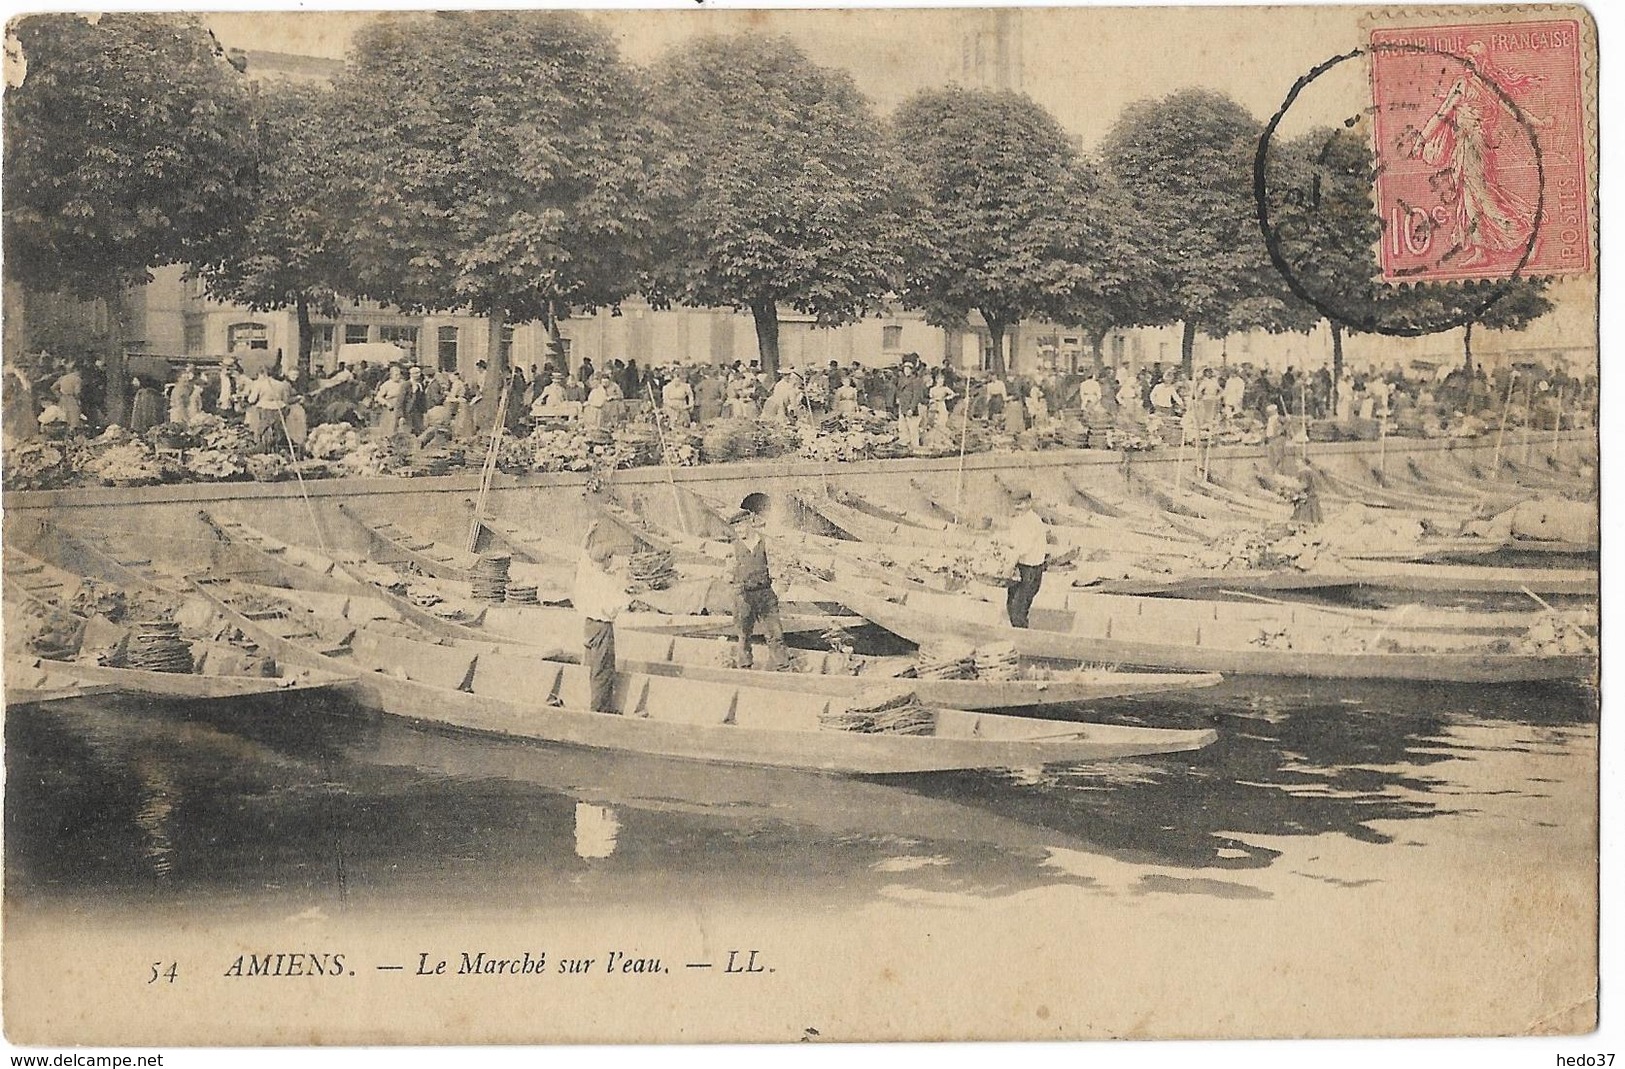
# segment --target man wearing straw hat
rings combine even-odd
[[[598,540],[599,524],[595,522],[586,535],[576,574],[572,601],[583,622],[583,664],[588,677],[590,694],[589,709],[601,712],[615,712],[613,699],[616,665],[614,620],[628,605],[626,585],[611,572],[613,547]]]
[[[754,666],[750,637],[759,622],[767,640],[773,670],[782,670],[790,663],[783,635],[778,598],[772,587],[765,542],[758,527],[759,519],[755,513],[741,508],[729,518],[733,557],[729,578],[733,593],[735,630],[738,637],[739,650],[735,665],[741,669]]]

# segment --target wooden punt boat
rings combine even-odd
[[[1533,491],[1508,484],[1499,484],[1487,478],[1479,479],[1458,478],[1443,472],[1436,465],[1425,469],[1409,458],[1402,471],[1384,470],[1368,462],[1367,468],[1371,479],[1380,485],[1399,487],[1446,502],[1453,501],[1460,507],[1475,509],[1489,507],[1499,511],[1536,496]]]
[[[815,829],[826,838],[858,837],[907,844],[916,852],[929,843],[990,843],[1011,865],[1022,866],[1051,849],[1099,850],[1077,834],[994,811],[980,797],[960,799],[950,788],[933,790],[931,782],[834,776],[779,767],[712,764],[583,747],[543,746],[490,736],[406,730],[369,732],[346,742],[346,754],[369,766],[397,767],[467,780],[504,780],[525,783],[585,806],[621,814],[628,810],[660,814],[678,813],[749,835],[765,824]]]
[[[830,585],[831,595],[843,597],[849,606],[875,623],[913,642],[928,642],[950,637],[974,643],[1009,642],[1027,656],[1170,670],[1217,671],[1229,676],[1269,676],[1486,683],[1543,680],[1589,680],[1595,675],[1595,655],[1543,655],[1475,649],[1391,651],[1374,642],[1359,652],[1295,649],[1255,643],[1256,634],[1192,619],[1182,634],[1163,627],[1156,636],[1120,626],[1114,617],[1099,618],[1080,612],[1033,612],[1031,629],[1012,628],[1005,620],[1003,606],[965,597],[920,591],[855,591]]]
[[[1034,510],[1052,527],[1067,529],[1081,547],[1091,549],[1102,548],[1144,556],[1186,556],[1206,548],[1209,540],[1177,530],[1168,524],[1135,522],[1119,509],[1115,518],[1103,512],[1068,504],[1046,488],[1033,488]],[[996,473],[991,473],[992,482],[1005,497],[1012,500],[1018,490]]]
[[[1423,515],[1436,518],[1442,515],[1465,516],[1473,512],[1470,502],[1453,503],[1448,499],[1433,497],[1419,493],[1410,493],[1387,487],[1359,482],[1311,462],[1309,467],[1314,473],[1317,485],[1324,496],[1338,498],[1374,507],[1394,509],[1410,514]]]
[[[493,516],[480,516],[480,545],[487,543],[513,555],[514,559],[540,565],[573,566],[581,550],[561,540],[538,534]],[[475,501],[464,499],[472,522],[475,511]]]
[[[344,657],[324,656],[324,661],[349,663],[357,687],[378,710],[418,723],[548,742],[696,760],[871,775],[983,768],[1026,768],[1194,750],[1216,741],[1213,731],[1128,727],[937,708],[918,709],[908,731],[873,730],[876,723],[828,696],[618,672],[614,714],[585,709],[588,681],[581,667],[502,650],[444,646],[361,628],[355,632]],[[241,615],[244,631],[284,648],[297,640],[277,638],[271,614]],[[211,598],[224,607],[228,600],[211,591]]]
[[[617,628],[616,642],[620,668],[644,674],[854,698],[878,686],[907,687],[925,704],[968,709],[1024,708],[1166,692],[1215,685],[1223,680],[1217,673],[1129,673],[1092,669],[1045,675],[1051,670],[1030,663],[1017,666],[1032,677],[1001,680],[916,678],[910,675],[919,663],[910,656],[871,657],[805,650],[793,650],[794,669],[776,672],[761,666],[745,669],[733,668],[733,640],[663,635]],[[345,620],[353,626],[400,617],[386,605],[328,595],[286,591],[285,599],[325,616]],[[573,616],[534,628],[527,644],[549,652],[548,658],[577,662],[581,637],[580,620]],[[244,590],[264,596],[282,593],[245,586]]]
[[[7,693],[13,685],[12,669],[17,669],[18,697],[36,700],[52,691],[72,686],[84,693],[113,693],[143,695],[179,700],[207,700],[277,692],[327,688],[341,683],[344,676],[327,671],[292,672],[279,663],[276,675],[260,676],[174,672],[105,666],[82,660],[60,660],[31,654],[7,657]],[[65,607],[83,580],[8,546],[6,574],[8,630],[26,626],[16,613],[27,611],[19,602],[33,606],[35,610],[77,615]]]
[[[1109,518],[1121,520],[1135,525],[1135,529],[1154,536],[1167,532],[1203,545],[1210,544],[1215,540],[1216,532],[1177,518],[1166,511],[1148,504],[1130,495],[1116,495],[1097,487],[1083,487],[1070,473],[1062,473],[1062,479],[1076,498],[1092,511]]]
[[[975,548],[978,540],[968,531],[926,528],[917,524],[883,519],[868,514],[832,498],[795,493],[790,495],[801,507],[854,540],[935,549],[969,550]]]
[[[30,666],[54,674],[59,673],[101,693],[145,695],[172,700],[211,700],[267,694],[316,690],[343,687],[347,681],[343,674],[312,669],[286,675],[257,677],[176,673],[109,667],[78,662],[54,661],[38,657]]]
[[[1232,526],[1256,527],[1266,523],[1285,521],[1290,515],[1290,507],[1266,509],[1250,505],[1239,505],[1232,501],[1219,499],[1204,486],[1195,471],[1190,472],[1177,484],[1135,469],[1131,479],[1136,488],[1148,494],[1166,510],[1201,518],[1208,522]]]
[[[199,509],[198,517],[214,536],[219,547],[215,553],[216,565],[242,576],[268,585],[291,586],[334,593],[356,592],[356,581],[340,569],[337,559],[295,544],[283,542],[238,521]]]
[[[1344,557],[1337,571],[1231,571],[1103,581],[1090,587],[1096,592],[1122,594],[1190,595],[1220,590],[1258,593],[1356,588],[1413,595],[1419,593],[1466,594],[1521,594],[1597,596],[1599,579],[1596,570],[1580,569],[1494,567],[1483,565],[1416,562]]]
[[[1261,570],[1179,571],[1132,578],[1102,580],[1088,587],[1093,592],[1106,594],[1191,596],[1220,591],[1257,594],[1357,588],[1404,593],[1488,594],[1597,595],[1597,571],[1585,568],[1519,568],[1416,560],[1408,553],[1399,555],[1375,554],[1341,557],[1335,566],[1309,571],[1286,569]],[[907,540],[900,546],[892,539],[889,552],[906,554]],[[888,545],[883,531],[866,540]],[[821,500],[809,506],[823,510],[827,505]],[[840,519],[854,529],[861,525]],[[967,538],[972,548],[977,541]],[[1425,549],[1416,556],[1428,556]]]
[[[1371,609],[1288,601],[1230,590],[1215,591],[1223,598],[1190,598],[1100,593],[1096,587],[1066,587],[1063,573],[1056,574],[1060,582],[1046,582],[1034,603],[1035,610],[1086,614],[1090,617],[1136,622],[1136,626],[1185,626],[1194,621],[1216,628],[1242,628],[1253,634],[1262,631],[1364,636],[1376,633],[1397,639],[1458,644],[1526,633],[1544,613],[1532,611],[1473,611],[1408,604],[1391,608]],[[868,589],[876,587],[953,594],[1004,606],[1007,589],[973,580],[951,587],[918,581],[858,559],[836,555],[808,557],[807,562],[839,584]],[[1580,608],[1559,613],[1566,621],[1585,626],[1593,615]]]
[[[267,584],[344,594],[361,594],[383,600],[399,611],[401,616],[441,637],[524,642],[527,634],[550,614],[570,614],[570,610],[547,606],[483,605],[448,587],[443,594],[461,612],[453,617],[436,616],[382,586],[360,562],[333,559],[289,546],[278,552],[275,547],[280,544],[241,523],[220,521],[200,512],[217,539],[246,553],[250,566],[235,574],[252,580],[271,575],[275,579]],[[625,628],[671,634],[716,634],[731,630],[731,616],[721,615],[636,612],[622,616]],[[785,633],[823,632],[837,625],[855,622],[849,613],[802,612],[789,609],[780,615]],[[325,564],[334,568],[331,573],[321,570]]]
[[[1552,458],[1548,456],[1545,464],[1536,461],[1524,462],[1507,458],[1504,463],[1520,485],[1534,487],[1559,493],[1563,495],[1588,499],[1594,499],[1597,489],[1594,469],[1581,473],[1560,471],[1551,464]]]
[[[116,685],[90,682],[63,669],[69,666],[39,658],[7,657],[4,669],[4,704],[8,709],[22,706],[43,704],[77,698],[111,695],[119,693]]]
[[[374,549],[374,559],[405,562],[424,574],[443,579],[465,582],[470,581],[476,560],[473,554],[453,550],[439,543],[420,537],[397,526],[391,521],[363,517],[343,502],[335,504],[336,510],[369,537]]]

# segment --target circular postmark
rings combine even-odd
[[[1537,125],[1501,83],[1473,57],[1413,42],[1376,43],[1332,57],[1298,78],[1262,132],[1254,161],[1254,189],[1258,219],[1270,260],[1293,293],[1329,319],[1357,332],[1416,337],[1475,323],[1518,284],[1537,247],[1546,206],[1545,169]],[[1416,98],[1387,106],[1429,116],[1420,126],[1408,121],[1397,133],[1378,120],[1381,101],[1328,133],[1316,135],[1313,151],[1296,144],[1291,154],[1278,144],[1281,124],[1307,87],[1340,65],[1367,55],[1374,58],[1413,56],[1436,58],[1438,91],[1425,104]],[[1511,136],[1528,139],[1516,148],[1535,184],[1532,198],[1500,188],[1487,172],[1495,153],[1508,154],[1506,137],[1490,142],[1486,113],[1494,109],[1512,118]],[[1396,164],[1405,164],[1410,183],[1425,182],[1427,194],[1410,203],[1399,195],[1385,216],[1371,200],[1372,187]],[[1472,276],[1487,227],[1504,248],[1499,264],[1485,263],[1483,277]],[[1389,270],[1388,248],[1409,256],[1413,266]],[[1356,128],[1365,118],[1372,121],[1376,151]]]

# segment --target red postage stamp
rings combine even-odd
[[[1378,206],[1382,221],[1381,266],[1385,282],[1408,282],[1560,275],[1587,273],[1593,264],[1582,67],[1582,28],[1576,20],[1372,30],[1370,41]]]

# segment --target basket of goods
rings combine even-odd
[[[1002,642],[979,647],[975,649],[973,656],[976,678],[993,681],[1009,681],[1018,678],[1019,663],[1014,643]]]
[[[511,559],[511,555],[496,553],[481,554],[471,570],[471,594],[476,600],[495,603],[503,602],[506,597]]]
[[[936,720],[935,711],[921,704],[913,690],[905,685],[874,686],[855,696],[844,708],[834,705],[819,717],[822,726],[829,729],[868,734],[926,735],[934,732]]]
[[[668,551],[657,550],[632,554],[629,563],[629,572],[634,592],[668,589],[678,578],[672,559],[672,554]]]
[[[921,646],[916,658],[916,663],[910,671],[914,678],[944,680],[968,680],[977,678],[976,650],[968,644],[949,641]]]
[[[153,619],[136,622],[124,650],[122,667],[133,669],[171,673],[190,673],[194,666],[190,645],[180,637],[180,625],[170,619]]]

